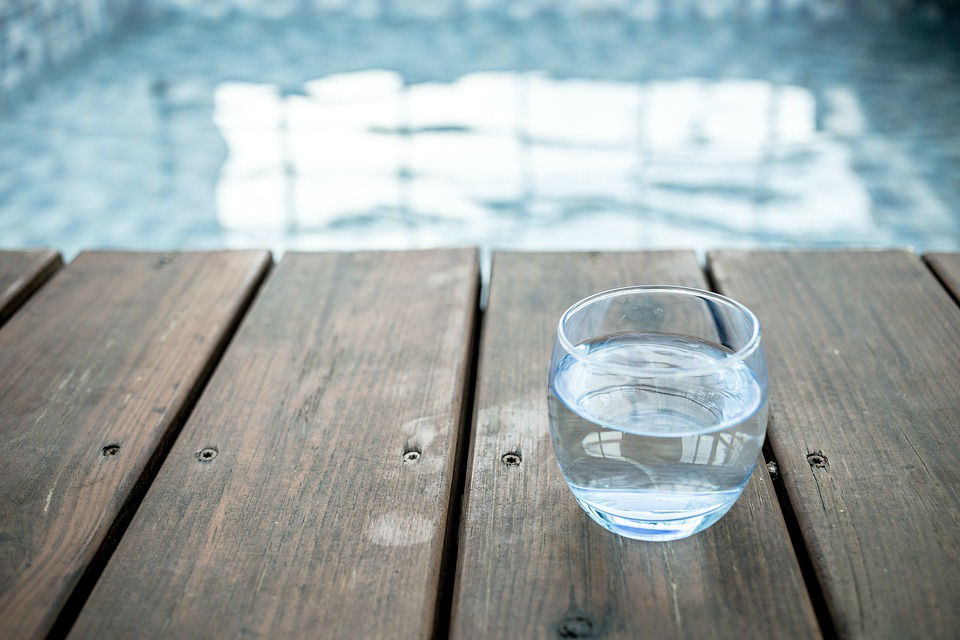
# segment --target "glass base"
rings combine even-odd
[[[618,535],[633,539],[648,541],[671,541],[688,537],[709,527],[726,514],[733,505],[735,500],[704,513],[698,513],[687,518],[660,519],[654,520],[629,517],[604,511],[577,497],[577,501],[586,513],[596,522],[606,529]]]

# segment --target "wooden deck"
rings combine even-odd
[[[461,250],[287,255],[275,266],[266,252],[84,253],[65,267],[53,251],[0,252],[0,637],[610,638],[956,638],[960,624],[960,254],[915,255],[901,251],[817,252],[715,251],[702,270],[691,252],[494,254],[487,309],[480,312],[477,253]],[[691,538],[669,544],[622,540],[591,522],[574,502],[552,456],[546,422],[546,370],[557,318],[568,305],[593,291],[645,282],[710,287],[750,305],[762,322],[771,375],[771,418],[764,458],[739,502],[718,524]]]

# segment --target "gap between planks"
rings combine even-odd
[[[960,253],[929,253],[923,256],[923,262],[926,267],[959,306],[960,304]]]
[[[462,526],[464,495],[474,421],[476,386],[484,311],[482,307],[482,275],[478,272],[477,281],[476,300],[467,360],[454,469],[454,476],[449,505],[436,606],[433,640],[446,640],[451,634],[453,599]]]
[[[60,253],[52,248],[22,251],[0,251],[0,327],[8,320],[30,299],[32,295],[51,279],[64,264]]]
[[[762,449],[763,460],[776,466],[778,472],[770,475],[776,498],[788,532],[791,545],[802,575],[822,635],[825,640],[832,640],[837,638],[835,626],[829,612],[824,591],[818,579],[793,506],[779,473],[779,464],[766,436],[765,437]],[[709,258],[702,269],[708,286],[710,290],[721,295],[725,295],[717,284],[712,267],[712,262]],[[775,418],[774,411],[770,411],[767,427],[768,434]]]

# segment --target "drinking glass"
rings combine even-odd
[[[675,286],[636,286],[597,293],[573,305],[561,316],[550,362],[548,399],[551,437],[555,456],[574,497],[591,518],[610,531],[629,538],[664,541],[687,537],[712,525],[730,509],[743,490],[757,462],[766,431],[768,375],[757,316],[740,303],[709,291]]]

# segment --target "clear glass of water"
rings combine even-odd
[[[576,303],[561,317],[551,358],[548,393],[551,436],[555,455],[573,495],[590,517],[610,531],[629,538],[664,541],[687,537],[710,526],[729,510],[740,495],[756,465],[766,432],[768,379],[759,323],[754,314],[740,303],[709,291],[673,286],[639,286],[601,292]]]

